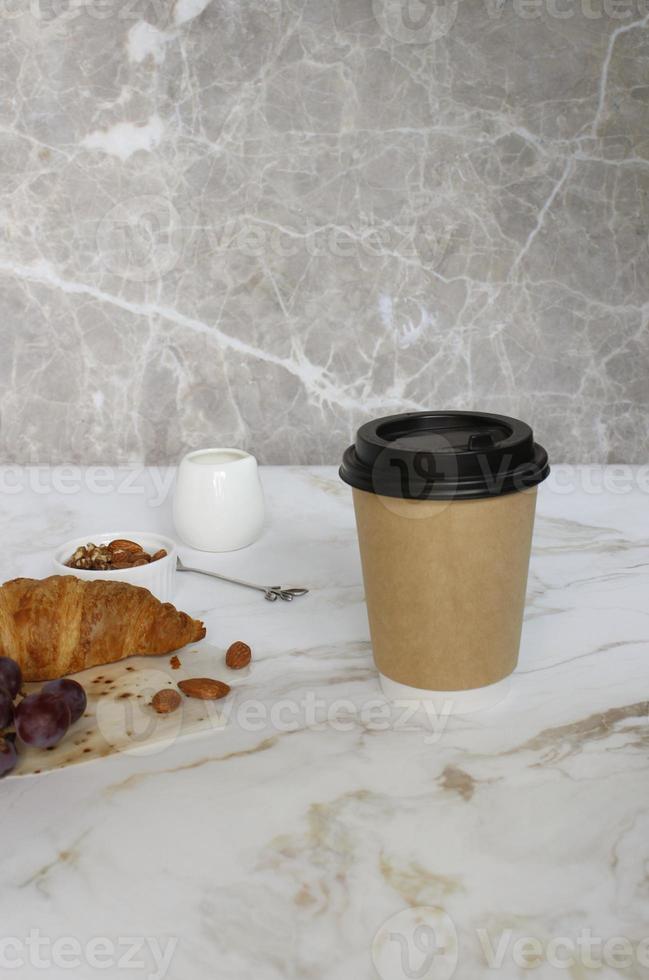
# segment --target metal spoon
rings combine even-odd
[[[224,576],[212,571],[186,566],[177,556],[177,570],[181,572],[188,571],[206,575],[227,582],[262,592],[268,601],[275,602],[278,598],[284,601],[290,602],[295,598],[308,594],[309,590],[302,588],[293,588],[285,589],[280,586],[260,586],[234,578]]]

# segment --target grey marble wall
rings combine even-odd
[[[480,407],[529,419],[557,460],[645,462],[649,445],[649,73],[649,0],[387,0],[0,0],[0,76],[1,104],[0,369],[1,459],[22,462],[165,462],[200,444],[242,444],[267,462],[335,462],[359,421],[380,413],[424,407]]]

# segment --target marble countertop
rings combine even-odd
[[[96,763],[0,783],[2,853],[0,963],[15,977],[131,976],[229,980],[459,978],[586,977],[594,960],[600,978],[649,976],[649,723],[649,557],[647,473],[635,468],[558,467],[540,491],[520,664],[508,700],[490,711],[448,720],[443,729],[384,705],[372,666],[350,496],[332,468],[263,468],[269,519],[263,538],[245,552],[205,557],[206,566],[241,577],[311,586],[310,596],[293,604],[270,604],[254,593],[194,576],[180,577],[176,604],[206,621],[210,641],[220,648],[242,638],[255,649],[255,668],[235,699],[225,728],[195,741],[180,741],[144,758],[124,753]],[[0,473],[3,578],[50,574],[48,556],[60,540],[124,525],[172,533],[168,471],[8,469]]]

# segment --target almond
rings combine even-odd
[[[136,552],[140,553],[144,550],[138,543],[125,539],[115,539],[109,543],[108,547],[111,553],[118,552],[129,552],[131,553]]]
[[[245,668],[250,664],[252,656],[250,647],[242,641],[235,641],[228,649],[226,653],[226,665],[231,669],[236,670]]]
[[[166,714],[175,711],[180,705],[182,701],[180,694],[176,691],[172,689],[163,689],[156,693],[152,698],[151,705],[158,714]]]
[[[110,567],[119,570],[128,569],[146,564],[148,564],[148,559],[143,555],[130,555],[124,558],[115,556],[112,561]]]
[[[148,563],[150,559],[147,553],[142,551],[138,552],[129,552],[121,550],[123,551],[115,551],[111,553],[111,561],[113,566],[119,564],[129,566],[131,566],[137,563]]]
[[[216,700],[225,697],[230,691],[230,687],[223,682],[208,678],[195,678],[178,682],[178,687],[187,697],[205,700]]]
[[[151,555],[150,562],[156,561],[167,556],[167,552],[165,549],[161,549]]]

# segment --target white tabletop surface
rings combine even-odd
[[[268,604],[261,595],[195,576],[180,577],[176,605],[205,620],[211,642],[222,649],[238,638],[254,648],[255,668],[235,696],[226,728],[143,757],[126,754],[53,773],[0,782],[0,838],[2,845],[0,960],[9,977],[142,977],[231,980],[459,978],[587,977],[589,956],[600,979],[649,976],[649,766],[649,482],[643,469],[558,468],[540,490],[520,663],[508,701],[489,711],[446,721],[442,729],[383,704],[372,664],[350,495],[333,468],[282,467],[262,470],[268,509],[268,528],[257,543],[242,552],[201,558],[207,566],[243,578],[311,587],[311,595],[292,604]],[[2,577],[47,575],[51,550],[67,537],[127,526],[172,534],[168,471],[9,470],[1,473]],[[530,973],[520,963],[526,958],[540,965]]]

